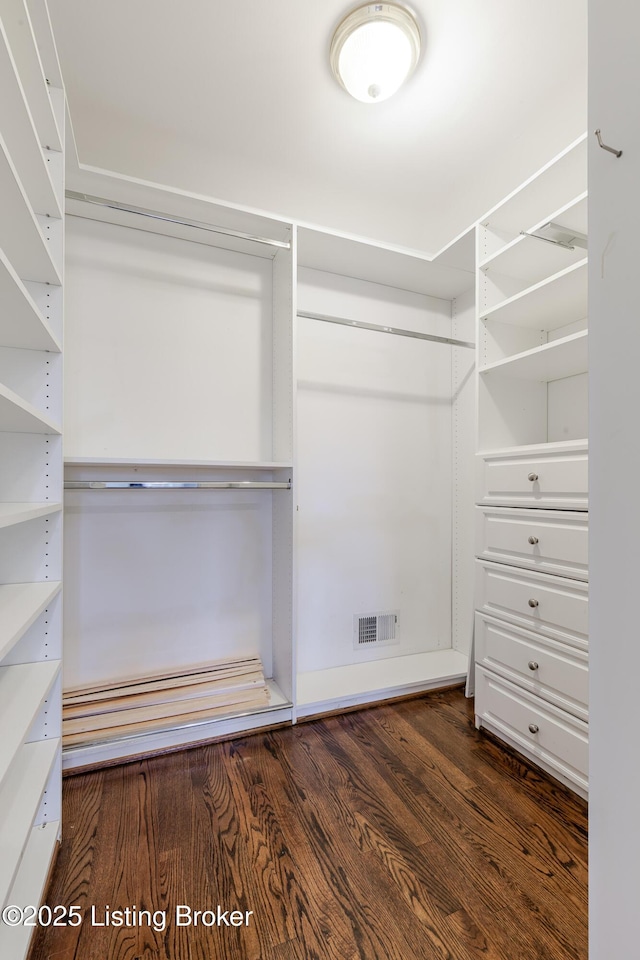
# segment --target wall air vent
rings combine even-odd
[[[397,610],[390,612],[354,615],[354,648],[362,650],[371,647],[399,643],[399,618]]]

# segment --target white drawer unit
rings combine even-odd
[[[484,559],[526,568],[545,573],[583,580],[588,580],[588,519],[586,513],[545,510],[477,507],[476,520],[476,555]]]
[[[476,721],[585,797],[587,788],[588,690],[588,440],[587,152],[586,133],[493,209],[477,226],[477,347],[476,574],[475,659]],[[565,232],[572,237],[570,245],[556,242]]]
[[[586,722],[588,718],[588,656],[585,650],[569,646],[481,613],[476,613],[475,624],[476,661],[478,665],[499,674],[540,697],[571,713]]]
[[[588,785],[588,724],[532,694],[520,687],[478,665],[477,671],[476,708],[477,722],[538,762],[541,766],[585,797]]]
[[[560,641],[580,646],[586,644],[588,632],[588,588],[586,583],[566,578],[554,577],[496,563],[478,561],[479,573],[477,580],[477,609],[509,621],[537,633],[543,633]]]
[[[588,457],[586,445],[569,445],[557,445],[557,449],[551,449],[552,445],[528,448],[523,452],[510,453],[503,451],[496,454],[485,453],[478,456],[478,503],[524,507],[536,507],[569,510],[586,510],[588,506]]]

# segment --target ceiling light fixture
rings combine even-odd
[[[364,4],[355,9],[344,18],[333,35],[330,51],[330,61],[332,70],[339,83],[357,100],[368,103],[379,102],[393,96],[416,68],[420,52],[420,34],[415,17],[407,8],[394,3]]]

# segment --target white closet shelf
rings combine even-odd
[[[7,903],[21,905],[39,905],[42,901],[45,886],[60,831],[60,824],[57,820],[32,828],[12,887],[7,899]],[[23,926],[11,927],[0,924],[0,956],[17,960],[22,960],[26,957],[33,928]]]
[[[254,471],[285,469],[291,469],[292,461],[241,461],[170,459],[143,459],[100,457],[80,457],[65,457],[64,463],[66,467],[120,466],[127,467],[177,468],[232,469]]]
[[[0,785],[4,780],[10,770],[23,742],[28,734],[29,730],[60,671],[61,665],[59,659],[0,667],[0,703],[2,703],[4,716],[11,717],[11,722],[4,725],[3,736],[0,742]]]
[[[551,341],[541,346],[490,364],[479,370],[482,375],[499,375],[524,380],[546,382],[562,379],[586,372],[588,368],[588,331],[584,330],[560,339]]]
[[[38,139],[34,124],[15,65],[4,29],[0,21],[0,88],[3,92],[0,120],[7,148],[15,165],[21,172],[22,183],[34,212],[60,218],[62,214],[61,200],[56,193],[48,164]]]
[[[53,87],[62,90],[64,85],[46,0],[27,0],[27,6],[37,43],[43,69],[49,88]]]
[[[576,246],[571,250],[559,245],[532,237],[525,234],[520,235],[480,263],[479,268],[490,275],[497,274],[521,279],[536,283],[558,272],[558,268],[564,268],[586,257],[584,249]],[[532,227],[527,228],[528,232],[536,233],[546,224],[550,222],[558,223],[577,233],[587,234],[587,193],[585,192]]]
[[[47,434],[61,435],[61,427],[31,404],[23,400],[16,393],[0,383],[0,430],[8,432]]]
[[[30,107],[40,144],[57,151],[62,151],[62,140],[49,94],[42,64],[25,0],[3,0],[3,23],[26,97]]]
[[[566,149],[484,216],[480,222],[494,231],[517,235],[531,223],[539,222],[540,210],[553,209],[566,201],[566,197],[586,189],[587,151],[587,135],[583,134]]]
[[[0,194],[3,198],[3,209],[0,224],[0,245],[19,277],[23,280],[37,281],[61,285],[61,277],[44,236],[30,204],[19,176],[9,155],[4,141],[0,135]]]
[[[61,581],[45,581],[43,582],[3,584],[0,587],[0,661],[4,658],[51,602],[61,589]]]
[[[62,508],[62,504],[58,502],[10,502],[6,503],[0,503],[0,528],[14,525],[25,522],[52,514],[60,512]]]
[[[526,457],[551,454],[565,453],[588,452],[588,438],[565,441],[548,442],[479,450],[476,457],[481,460],[501,459],[521,456]]]
[[[0,342],[3,346],[56,352],[60,352],[61,346],[46,320],[42,315],[33,299],[0,248],[0,301],[2,305],[2,312],[0,316]]]
[[[482,313],[480,319],[498,321],[502,323],[518,326],[552,330],[587,317],[587,260],[584,256],[580,261],[570,266],[505,300]]]
[[[23,854],[24,837],[29,834],[38,811],[61,742],[59,738],[26,743],[21,747],[0,789],[0,903],[4,904],[17,874]]]
[[[301,266],[451,300],[471,287],[474,281],[473,266],[473,248],[471,242],[463,243],[461,238],[462,254],[456,262],[463,263],[462,267],[451,265],[457,259],[447,247],[441,256],[430,257],[417,251],[390,247],[368,240],[304,226],[298,226],[298,264]],[[472,231],[468,238],[474,239]]]
[[[297,715],[301,717],[343,707],[352,706],[426,690],[442,685],[461,681],[467,676],[468,658],[457,650],[445,649],[393,658],[357,663],[315,671],[300,673],[297,678]]]

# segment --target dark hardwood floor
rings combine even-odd
[[[77,927],[40,928],[35,937],[29,960],[368,960],[587,960],[586,804],[473,727],[472,706],[457,689],[448,691],[69,778],[64,783],[64,840],[46,900],[49,905],[80,905],[84,921]],[[138,926],[93,925],[105,919],[106,905],[113,911],[129,908],[158,912],[156,930],[143,914]],[[213,911],[189,926],[176,924],[177,906]],[[252,910],[246,926],[218,925],[218,905],[236,923]]]

